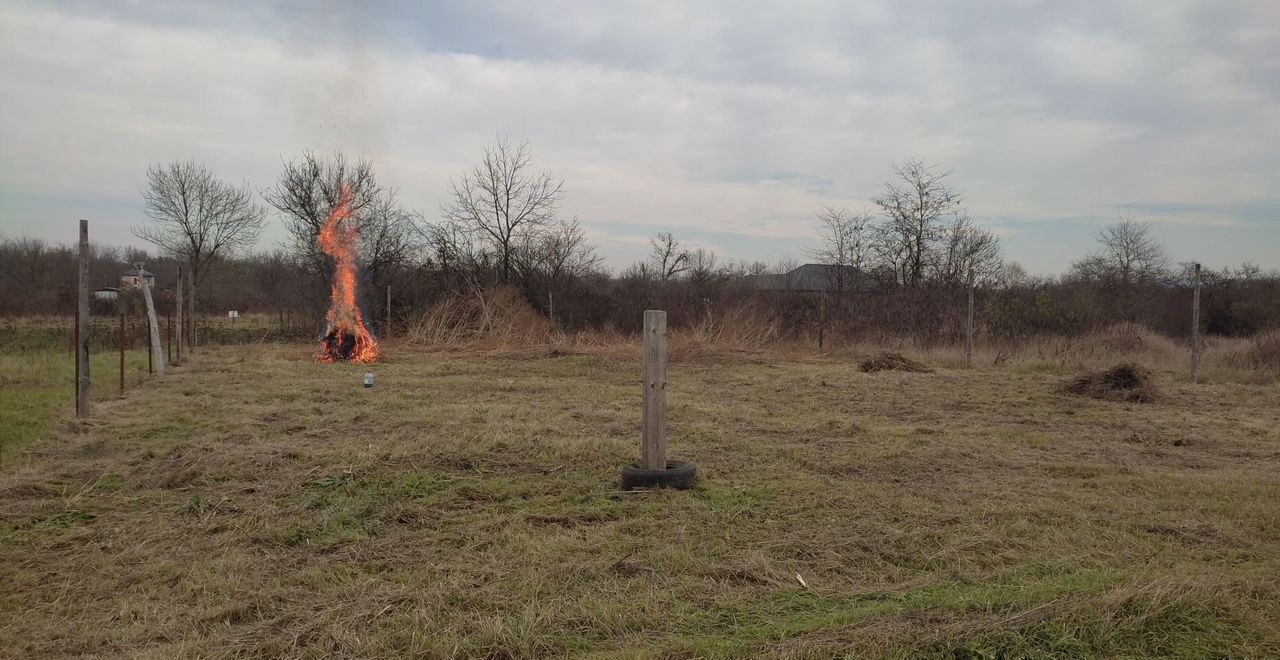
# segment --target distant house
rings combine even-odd
[[[763,274],[755,276],[754,283],[757,289],[774,291],[815,292],[835,291],[840,288],[852,291],[855,287],[859,290],[868,290],[874,287],[874,281],[870,273],[859,270],[851,266],[844,266],[810,263],[798,267],[786,273],[776,274]]]
[[[141,282],[137,271],[126,271],[120,275],[119,280],[121,289],[130,288],[134,289],[141,288]],[[148,271],[142,270],[142,276],[145,280],[148,287],[154,289],[155,283],[155,275]]]
[[[104,287],[94,290],[92,294],[93,299],[97,301],[112,302],[116,302],[120,296],[120,289],[112,287]]]

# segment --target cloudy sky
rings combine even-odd
[[[72,241],[78,217],[90,218],[93,239],[119,245],[135,243],[128,228],[141,221],[139,192],[148,163],[195,158],[229,179],[265,189],[287,159],[306,149],[365,154],[406,205],[434,217],[450,177],[471,166],[497,134],[531,141],[537,163],[565,179],[564,214],[577,215],[614,269],[644,256],[647,237],[660,230],[726,257],[802,259],[815,241],[814,214],[825,205],[862,209],[885,183],[892,162],[919,157],[948,167],[972,217],[1000,233],[1008,256],[1035,273],[1058,273],[1091,248],[1099,226],[1123,212],[1151,222],[1173,258],[1221,266],[1246,260],[1280,269],[1280,1],[1023,1],[703,2],[380,2],[356,3],[0,2],[0,233]],[[283,237],[275,218],[258,247],[269,248]]]

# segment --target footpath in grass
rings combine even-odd
[[[536,357],[419,353],[391,345],[371,390],[361,387],[364,366],[314,364],[305,346],[208,349],[190,366],[101,407],[90,422],[62,421],[0,472],[0,648],[13,655],[399,657],[923,657],[1274,656],[1280,653],[1280,434],[1279,387],[1222,383],[1192,387],[1170,373],[1155,373],[1162,397],[1148,404],[1064,396],[1065,373],[990,369],[863,373],[854,360],[747,356],[675,360],[670,369],[671,456],[697,462],[704,477],[694,490],[622,494],[616,487],[619,467],[638,453],[640,364],[626,352]]]

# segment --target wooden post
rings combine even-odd
[[[80,387],[79,383],[80,371],[80,355],[79,351],[80,339],[80,325],[79,321],[80,317],[78,303],[74,314],[72,344],[72,352],[75,365],[76,383],[76,409],[78,415],[79,409],[79,395]]]
[[[975,323],[975,305],[974,301],[975,289],[975,285],[971,277],[968,289],[968,306],[966,336],[966,349],[965,353],[966,367],[972,368],[974,347]]]
[[[126,319],[125,312],[121,311],[120,317],[119,334],[119,393],[120,397],[124,397],[125,385],[125,347],[126,341],[125,337],[126,327]]]
[[[666,427],[665,423],[667,382],[666,377],[667,355],[666,340],[667,318],[666,312],[661,310],[645,310],[644,316],[644,379],[642,446],[642,459],[646,469],[657,470],[666,469]]]
[[[391,286],[389,283],[386,287],[385,325],[384,330],[384,334],[386,338],[390,338],[392,330],[391,311]]]
[[[151,330],[151,323],[149,315],[147,318],[147,344],[148,366],[148,374],[154,374],[154,360],[153,358],[154,354]]]
[[[135,263],[141,284],[148,317],[149,361],[153,364],[154,372],[163,376],[165,372],[165,363],[162,344],[159,335],[159,325],[151,291],[145,276],[145,271],[142,262]]]
[[[169,356],[170,364],[172,364],[173,350],[173,318],[171,313],[166,315],[167,322],[166,329],[166,355]]]
[[[88,417],[90,413],[89,391],[90,385],[89,340],[89,270],[90,252],[88,236],[88,221],[82,218],[79,223],[78,303],[77,308],[76,335],[77,348],[76,411],[77,417]]]
[[[183,356],[183,348],[186,338],[184,320],[185,316],[183,307],[184,303],[184,283],[183,270],[182,266],[178,266],[177,273],[177,279],[175,307],[176,324],[178,328],[178,336],[176,358],[175,363],[181,363]]]
[[[1194,385],[1198,382],[1198,372],[1200,356],[1199,320],[1201,277],[1201,267],[1200,263],[1194,263],[1193,303],[1192,308],[1192,330],[1191,334],[1192,346],[1191,380]]]

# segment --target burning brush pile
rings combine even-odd
[[[370,363],[379,357],[378,343],[365,326],[358,304],[357,285],[357,263],[358,228],[351,214],[352,193],[345,185],[341,192],[340,202],[327,219],[317,239],[323,251],[334,259],[336,267],[331,292],[331,303],[326,317],[327,325],[321,348],[315,355],[316,361]]]

